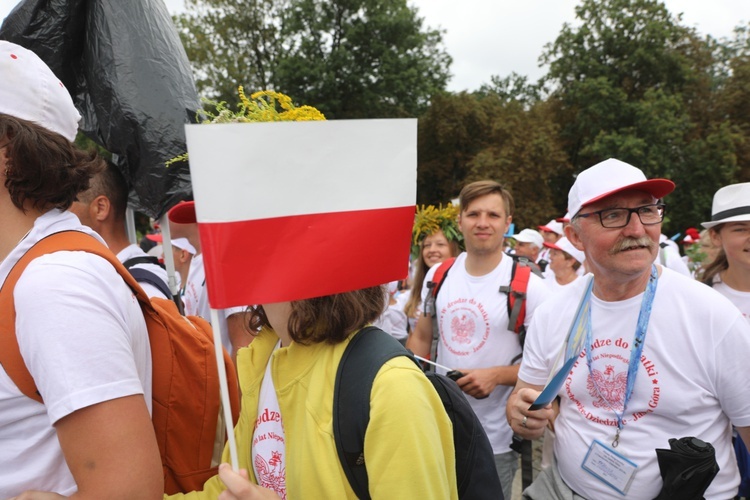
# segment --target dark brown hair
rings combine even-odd
[[[0,147],[5,148],[7,162],[5,186],[9,193],[12,203],[21,210],[29,208],[26,203],[30,203],[32,208],[44,210],[52,208],[68,209],[79,193],[89,188],[89,180],[104,166],[95,151],[85,152],[79,149],[64,137],[31,122],[0,113]]]
[[[81,203],[89,204],[97,197],[102,195],[108,198],[112,209],[112,216],[114,221],[124,221],[126,216],[128,197],[128,186],[124,176],[115,165],[102,159],[103,169],[91,178],[89,189],[79,194],[78,199]]]
[[[291,312],[287,327],[292,340],[301,344],[327,343],[332,344],[340,343],[352,333],[377,319],[385,309],[386,292],[382,286],[378,286],[354,291],[291,302]],[[249,330],[254,332],[264,326],[271,327],[261,305],[250,310]]]
[[[461,191],[459,195],[460,210],[463,212],[467,209],[471,202],[478,198],[491,194],[499,194],[503,200],[507,216],[513,215],[515,207],[513,198],[510,192],[497,182],[490,180],[481,180],[466,185]]]

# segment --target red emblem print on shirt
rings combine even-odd
[[[459,316],[455,316],[451,321],[451,327],[452,335],[451,340],[459,344],[466,344],[470,343],[476,326],[473,319],[465,314]]]
[[[623,372],[615,373],[614,365],[606,365],[606,369],[602,372],[593,368],[587,380],[587,388],[593,400],[593,405],[598,408],[607,408],[615,411],[619,411],[623,409],[624,396],[627,380],[627,372]]]
[[[258,482],[260,486],[274,490],[282,499],[286,499],[285,472],[285,468],[281,467],[282,463],[282,457],[280,452],[276,451],[272,451],[272,458],[267,462],[262,456],[257,455],[255,461],[255,467],[258,473]]]

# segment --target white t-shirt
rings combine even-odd
[[[210,323],[212,322],[209,303],[205,283],[205,270],[203,262],[203,254],[201,253],[192,257],[183,296],[184,310],[185,315],[191,315],[200,316]],[[235,314],[246,312],[248,306],[239,306],[217,311],[220,323],[219,327],[223,346],[231,355],[233,348],[228,331],[227,318]],[[212,325],[215,329],[217,325]]]
[[[750,371],[746,368],[750,353],[750,326],[728,300],[704,285],[664,267],[659,279],[632,397],[627,406],[617,451],[639,466],[626,497],[620,495],[580,467],[595,438],[609,446],[616,434],[616,415],[603,402],[591,381],[598,380],[598,387],[606,386],[610,401],[622,401],[627,368],[643,294],[623,301],[607,302],[592,297],[593,379],[588,373],[585,352],[581,354],[560,391],[561,401],[560,413],[555,423],[555,454],[561,476],[574,491],[586,498],[655,498],[662,484],[655,448],[669,449],[668,439],[692,436],[711,443],[716,450],[716,459],[721,469],[706,493],[706,499],[731,498],[736,494],[739,476],[731,442],[731,425],[750,426]],[[534,385],[544,385],[569,329],[587,280],[576,280],[569,293],[556,294],[537,310],[528,333],[519,379]]]
[[[210,322],[210,310],[205,291],[205,271],[203,263],[203,254],[194,255],[191,260],[186,283],[184,288],[183,297],[184,309],[185,315],[192,315],[199,316]]]
[[[545,282],[552,293],[567,293],[570,289],[572,284],[578,280],[580,276],[576,275],[573,281],[564,285],[557,282],[553,272],[549,277],[546,278]]]
[[[743,292],[730,287],[721,281],[719,273],[717,275],[713,285],[713,289],[719,292],[732,302],[740,311],[746,319],[750,322],[750,292]]]
[[[456,259],[438,293],[436,307],[440,339],[438,343],[437,362],[453,369],[468,369],[510,365],[521,352],[519,336],[508,328],[507,296],[499,291],[499,286],[509,286],[513,260],[505,255],[494,270],[483,276],[470,276],[465,269],[466,253],[462,253]],[[467,399],[479,418],[489,438],[495,454],[507,453],[512,440],[512,431],[507,423],[504,409],[513,387],[498,385],[486,399],[477,399],[467,395]],[[527,292],[525,325],[529,324],[538,305],[546,298],[549,291],[543,280],[532,273]],[[426,282],[431,281],[439,265],[435,265],[426,274],[422,295],[422,308],[423,314],[427,290]]]
[[[118,260],[123,263],[132,258],[145,257],[149,255],[143,251],[138,245],[132,244],[120,251],[117,255]],[[165,269],[158,265],[150,263],[138,263],[131,268],[139,268],[153,273],[157,278],[161,279],[168,288],[168,277]],[[153,297],[171,299],[171,297],[165,295],[156,287],[148,283],[138,282],[149,297]]]
[[[666,247],[660,247],[654,264],[661,264],[661,265],[688,277],[693,277],[687,265],[680,255],[679,250],[668,243]],[[671,240],[667,240],[675,246],[677,246]]]
[[[12,497],[28,489],[46,490],[68,495],[76,492],[76,485],[65,462],[53,425],[58,420],[82,408],[113,399],[143,393],[150,412],[151,406],[151,356],[145,322],[140,308],[131,291],[113,267],[102,258],[85,252],[58,252],[35,259],[20,278],[14,290],[16,310],[16,333],[22,355],[45,401],[44,406],[22,395],[5,371],[0,370],[0,498]],[[59,231],[73,229],[93,235],[103,242],[98,235],[80,223],[72,213],[52,210],[36,220],[33,228],[0,265],[0,282],[4,282],[13,265],[35,243],[45,236]]]
[[[372,324],[381,329],[397,339],[406,339],[408,335],[408,321],[404,309],[405,301],[395,298],[396,302],[393,304],[388,304],[383,312]],[[390,294],[386,293],[386,301],[389,302]]]
[[[251,450],[254,472],[260,486],[274,490],[282,499],[286,499],[286,486],[285,435],[282,417],[271,371],[271,360],[269,359],[261,385],[258,404],[258,415],[254,429]]]

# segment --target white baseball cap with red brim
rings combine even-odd
[[[675,184],[669,179],[647,179],[641,170],[629,164],[614,158],[610,158],[591,167],[580,173],[569,192],[568,203],[568,212],[573,219],[583,207],[617,193],[627,190],[637,190],[647,192],[657,199],[661,199],[674,190]]]
[[[544,245],[545,247],[562,251],[568,254],[581,264],[585,261],[585,253],[573,246],[571,242],[564,236],[555,243],[551,243],[545,242]]]

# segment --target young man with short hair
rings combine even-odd
[[[137,300],[115,269],[105,259],[86,252],[60,251],[34,259],[21,275],[12,292],[15,304],[15,321],[7,321],[1,335],[15,335],[20,352],[44,401],[43,405],[24,395],[4,370],[0,367],[0,498],[10,498],[29,490],[44,490],[78,498],[161,498],[163,487],[161,460],[151,420],[151,355],[145,321]],[[80,116],[64,86],[35,54],[10,42],[0,41],[0,226],[0,283],[4,284],[13,267],[34,244],[55,232],[71,230],[89,234],[103,242],[97,234],[84,226],[67,209],[102,165],[93,154],[85,154],[72,145]]]
[[[512,217],[514,206],[511,194],[498,183],[490,180],[474,182],[464,187],[460,195],[459,229],[463,235],[466,251],[458,256],[444,280],[436,301],[436,316],[439,333],[437,361],[441,364],[460,371],[465,375],[457,381],[480,420],[492,444],[496,465],[505,497],[510,499],[513,478],[518,466],[518,454],[510,448],[512,433],[501,411],[516,381],[521,350],[519,335],[508,329],[507,296],[499,291],[500,286],[509,286],[514,260],[503,252],[503,241]],[[432,338],[432,316],[424,313],[418,321],[415,330],[407,342],[407,347],[419,356],[428,356]],[[542,279],[532,274],[527,289],[525,325],[530,321],[538,305],[546,298],[548,291]],[[424,283],[430,282],[439,266],[435,265],[426,275]],[[423,287],[422,305],[427,302],[427,288]]]

